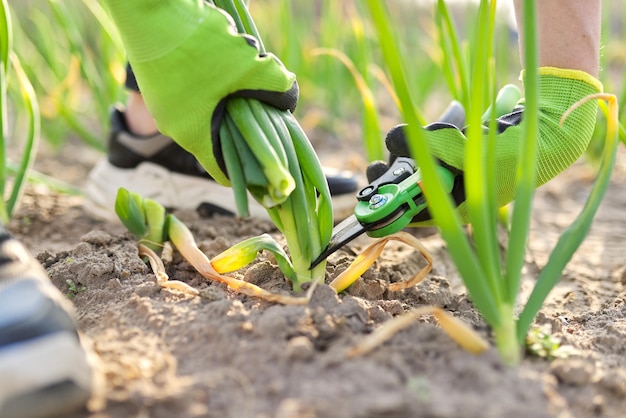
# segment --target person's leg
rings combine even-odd
[[[18,241],[13,238],[0,225],[0,418],[30,418],[54,416],[61,416],[85,406],[93,390],[94,374],[89,354],[83,346],[74,323],[71,304],[50,281],[42,267]]]
[[[149,111],[141,94],[137,91],[129,91],[126,105],[125,116],[129,131],[133,132],[135,135],[144,136],[155,135],[158,131],[156,123]]]
[[[138,136],[148,136],[157,134],[158,130],[156,122],[149,111],[141,93],[131,66],[127,63],[126,72],[125,87],[128,93],[124,115],[129,131]]]
[[[90,215],[100,219],[116,222],[117,217],[114,211],[114,203],[118,188],[123,187],[151,198],[169,208],[195,209],[206,215],[217,214],[236,215],[236,206],[233,191],[213,181],[193,155],[181,148],[170,138],[161,134],[143,99],[131,67],[127,66],[125,86],[128,92],[126,106],[113,108],[111,115],[111,132],[109,137],[107,158],[99,162],[90,173],[86,190],[85,209]],[[350,215],[356,203],[355,195],[358,185],[355,174],[346,171],[323,167],[333,200],[333,210],[338,220]],[[270,219],[265,209],[250,196],[250,214],[256,218]]]
[[[584,71],[594,77],[598,77],[599,71],[601,24],[601,16],[602,0],[542,0],[537,2],[537,17],[539,56],[539,67],[555,67],[567,69]],[[522,0],[514,0],[516,17],[520,34],[520,50],[523,50],[523,25]]]

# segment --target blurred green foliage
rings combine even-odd
[[[22,0],[11,4],[14,19],[15,49],[35,89],[41,105],[43,139],[60,147],[70,135],[76,135],[95,148],[104,150],[110,105],[126,100],[123,87],[125,56],[120,40],[98,0]],[[324,128],[330,135],[340,137],[341,125],[348,121],[357,123],[364,117],[361,93],[346,66],[329,55],[316,55],[312,52],[318,48],[336,49],[350,59],[373,93],[381,122],[374,125],[363,123],[361,127],[379,126],[381,139],[390,125],[401,122],[397,106],[385,83],[380,50],[361,0],[250,0],[250,10],[268,50],[276,54],[298,77],[301,93],[297,116],[305,129]],[[434,119],[454,97],[442,69],[445,63],[434,0],[392,0],[387,2],[391,16],[403,42],[400,46],[412,71],[408,83],[422,103],[416,103],[428,121]],[[607,89],[626,101],[624,61],[624,7],[620,0],[605,1],[605,24],[602,79]],[[504,6],[496,27],[495,48],[497,84],[517,83],[520,69],[517,40],[509,2],[501,1]],[[449,2],[455,31],[465,49],[478,28],[475,2]],[[14,99],[20,93],[10,88],[9,97]],[[14,106],[19,107],[19,100],[13,100]]]
[[[60,147],[70,135],[77,135],[88,144],[103,151],[105,147],[103,132],[106,128],[109,106],[123,97],[120,85],[123,75],[124,52],[123,47],[105,12],[96,0],[26,0],[10,4],[13,16],[14,50],[20,58],[26,74],[32,82],[40,104],[42,116],[42,136],[49,143]],[[17,97],[18,92],[11,88],[9,98]],[[19,116],[19,106],[14,113]],[[18,101],[14,99],[13,104],[17,106]],[[19,129],[19,122],[14,126]]]

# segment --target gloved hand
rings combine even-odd
[[[539,117],[538,157],[536,187],[543,185],[576,161],[586,149],[592,136],[596,121],[597,102],[592,100],[574,110],[560,127],[559,121],[566,110],[583,97],[602,91],[602,84],[586,72],[548,67],[541,67],[539,71],[538,85],[540,94]],[[496,165],[495,177],[498,208],[513,201],[515,192],[518,157],[521,152],[521,141],[523,133],[523,98],[514,111],[498,119],[495,151]],[[459,173],[452,193],[462,220],[468,222],[462,178],[464,167],[466,137],[463,130],[447,124],[436,123],[426,127],[426,138],[430,149],[441,164]],[[396,156],[411,156],[403,125],[398,125],[387,134],[386,143],[392,159]],[[385,171],[386,165],[376,161],[368,167],[367,174],[370,182]],[[428,210],[414,217],[412,226],[423,226],[432,224]]]
[[[225,99],[234,96],[255,98],[283,110],[294,110],[299,95],[295,75],[287,70],[275,56],[269,53],[260,55],[254,38],[238,34],[232,20],[225,12],[207,3],[194,0],[105,0],[110,14],[120,33],[144,99],[161,132],[171,137],[180,145],[195,156],[213,178],[223,184],[227,184],[218,133],[224,112]]]

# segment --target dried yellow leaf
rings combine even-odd
[[[424,306],[394,318],[386,322],[356,345],[347,352],[347,357],[354,357],[364,355],[372,351],[393,337],[395,334],[413,324],[418,317],[428,314],[435,316],[444,332],[449,336],[463,348],[468,351],[474,354],[480,354],[489,348],[489,344],[479,334],[466,324],[442,309],[434,306]]]
[[[393,240],[400,241],[415,248],[424,257],[428,264],[409,279],[404,281],[391,284],[387,287],[392,291],[396,291],[413,286],[422,281],[431,270],[433,262],[432,257],[426,248],[421,244],[417,238],[407,232],[401,231],[377,240],[360,253],[346,270],[337,276],[330,284],[337,292],[343,291],[353,283],[378,259],[387,243]]]
[[[476,354],[480,354],[489,348],[488,342],[484,339],[475,331],[465,323],[442,309],[437,307],[433,307],[433,311],[431,312],[438,321],[440,326],[446,333],[462,347],[469,352]]]

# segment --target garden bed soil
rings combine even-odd
[[[206,281],[176,254],[167,266],[171,279],[181,280],[202,291],[199,298],[159,287],[151,271],[138,256],[136,244],[120,225],[95,221],[82,212],[82,197],[58,194],[43,186],[29,186],[9,229],[27,245],[45,267],[55,285],[74,302],[79,329],[98,357],[98,371],[103,378],[102,392],[93,398],[90,408],[72,416],[93,418],[118,417],[259,417],[276,418],[409,417],[468,418],[535,417],[626,417],[626,275],[624,254],[626,246],[626,168],[622,151],[612,181],[589,235],[565,271],[535,323],[573,350],[568,358],[550,359],[527,355],[517,367],[504,366],[494,348],[478,356],[466,352],[449,339],[430,316],[423,317],[369,354],[347,359],[346,352],[387,320],[422,305],[436,305],[465,321],[491,341],[492,336],[469,300],[441,239],[434,229],[413,230],[435,259],[431,274],[414,288],[394,293],[385,289],[388,283],[408,278],[425,264],[422,256],[403,244],[390,243],[379,261],[345,293],[337,296],[327,285],[317,286],[307,306],[283,306],[236,294],[221,284]],[[526,295],[560,234],[580,210],[593,181],[593,170],[580,162],[537,191],[523,286]],[[176,212],[192,230],[202,250],[211,257],[243,239],[266,232],[282,239],[270,222],[222,217],[203,218],[192,212]],[[38,169],[80,186],[97,155],[74,144],[72,156],[48,152],[38,158]],[[263,254],[254,264],[233,274],[274,292],[290,293],[290,287],[269,257]],[[327,283],[344,268],[371,239],[364,237],[328,258]]]

